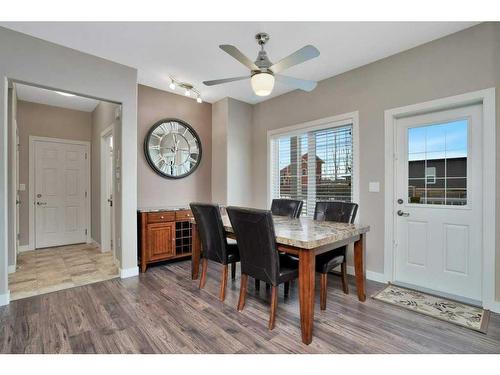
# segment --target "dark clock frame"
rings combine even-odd
[[[167,118],[158,121],[152,125],[145,137],[143,145],[145,157],[149,165],[153,170],[155,172],[162,177],[168,179],[181,179],[186,177],[190,175],[197,170],[201,162],[202,156],[202,146],[201,141],[197,132],[191,125],[184,121],[176,118]],[[162,124],[169,121],[173,122],[177,122],[185,127],[189,129],[189,130],[197,140],[199,150],[197,163],[194,166],[189,172],[182,175],[176,176],[169,175],[164,173],[158,169],[151,159],[150,154],[149,156],[148,142],[150,138],[153,131]]]

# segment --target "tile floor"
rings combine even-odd
[[[19,254],[16,272],[9,275],[10,300],[14,300],[93,283],[118,277],[119,272],[111,251],[102,253],[97,245],[88,244],[73,245],[49,248],[26,252]]]

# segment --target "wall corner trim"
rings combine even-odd
[[[16,265],[9,265],[8,268],[8,274],[10,274],[16,272]]]
[[[8,305],[10,302],[10,291],[6,291],[8,292],[4,294],[0,294],[0,306]]]
[[[120,268],[120,278],[123,278],[121,279],[137,276],[139,275],[139,267],[130,267],[132,268],[128,268],[124,269]]]

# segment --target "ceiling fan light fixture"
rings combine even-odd
[[[275,81],[274,75],[269,73],[262,72],[255,74],[251,77],[251,85],[254,92],[257,96],[266,96],[270,95],[273,89]]]

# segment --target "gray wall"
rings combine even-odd
[[[252,186],[253,182],[251,173],[252,169],[252,118],[253,106],[229,97],[228,105],[227,148],[227,203],[233,205],[250,206],[252,202]]]
[[[212,105],[212,173],[211,194],[211,198],[214,203],[218,203],[223,205],[227,205],[227,184],[228,178],[227,173],[228,171],[227,166],[228,162],[227,145],[228,109],[228,98],[225,98]]]
[[[213,104],[212,115],[212,202],[224,205],[233,205],[250,206],[252,202],[252,119],[253,106],[249,104],[230,98],[225,98]]]
[[[100,161],[101,143],[101,133],[111,125],[115,125],[115,129],[120,128],[121,123],[120,119],[115,119],[116,110],[120,105],[112,103],[101,101],[91,114],[92,133],[91,136],[92,143],[91,144],[91,199],[91,231],[92,239],[100,244],[101,241],[100,212],[101,206],[100,171],[101,159]]]
[[[211,201],[211,167],[212,147],[211,143],[212,125],[212,106],[208,103],[198,103],[193,99],[145,86],[139,84],[138,91],[138,133],[137,142],[135,146],[138,154],[137,163],[138,177],[137,181],[138,197],[138,207],[181,205],[186,205],[193,201]],[[196,171],[183,179],[166,179],[154,172],[147,162],[143,149],[144,138],[153,124],[164,118],[177,118],[185,121],[191,125],[199,135],[202,146],[202,159]]]
[[[500,86],[500,24],[487,23],[479,25],[320,82],[317,88],[311,93],[295,91],[255,105],[253,115],[253,195],[254,206],[266,207],[267,181],[266,171],[267,131],[300,123],[353,111],[360,111],[360,205],[362,209],[361,221],[372,225],[367,242],[367,270],[384,273],[384,110],[487,88]],[[368,181],[380,181],[381,193],[368,193]],[[500,282],[500,252],[497,244],[497,286]],[[497,101],[497,123],[500,118],[500,101]],[[500,213],[500,194],[497,194],[497,212]],[[499,156],[497,151],[497,166],[500,167]],[[500,136],[497,131],[497,146]],[[497,297],[500,293],[500,288],[497,288]],[[496,225],[500,229],[500,219]],[[497,182],[500,177],[497,170]]]
[[[120,156],[120,166],[137,166],[137,70],[71,49],[47,42],[0,27],[0,82],[4,83],[0,95],[0,258],[0,299],[5,302],[8,289],[7,282],[7,227],[8,223],[7,194],[7,176],[8,166],[7,149],[8,145],[7,138],[7,79],[22,81],[48,88],[52,88],[89,96],[122,104],[122,125],[117,132],[117,152]],[[137,169],[128,167],[121,170],[120,192],[117,196],[116,207],[117,213],[116,230],[120,239],[116,247],[116,254],[120,261],[122,269],[137,268],[137,232],[136,219],[137,197]],[[127,151],[121,154],[122,149]]]
[[[19,168],[20,172],[19,183],[26,185],[26,190],[20,192],[20,197],[21,203],[19,209],[20,228],[19,229],[21,246],[29,244],[29,145],[29,136],[35,136],[57,138],[91,142],[91,113],[87,112],[51,106],[19,100],[17,108],[17,119],[19,138]]]

